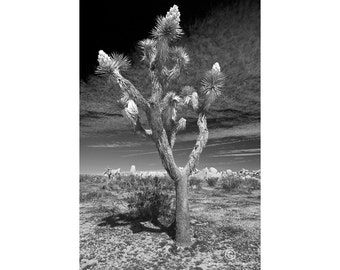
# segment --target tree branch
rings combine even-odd
[[[140,121],[139,111],[137,106],[135,102],[127,95],[129,94],[124,93],[123,96],[118,102],[122,108],[122,113],[131,124],[133,128],[134,132],[142,135],[145,137],[149,137],[153,134],[151,130],[145,130],[142,125]]]
[[[171,134],[169,142],[170,143],[170,147],[173,148],[175,144],[177,134],[179,130],[181,130],[185,129],[186,123],[186,119],[182,118],[174,125],[174,126],[172,130],[171,129]]]
[[[159,153],[160,158],[165,169],[168,173],[171,178],[176,182],[181,178],[182,174],[175,162],[165,129],[164,130],[159,104],[150,104],[150,109],[146,113],[148,120],[150,126],[152,130],[152,137],[156,144],[156,147]]]
[[[196,141],[195,147],[194,148],[189,156],[189,160],[184,169],[186,174],[189,175],[193,172],[195,168],[199,161],[200,154],[202,153],[204,147],[205,147],[208,140],[208,136],[209,132],[208,131],[206,117],[204,114],[200,113],[198,119],[197,124],[199,128],[199,135]]]
[[[152,84],[152,92],[150,100],[150,102],[155,103],[159,103],[162,95],[162,86],[158,77],[156,74],[155,67],[153,67],[153,63],[150,67],[150,76]]]
[[[149,106],[148,102],[144,98],[141,94],[130,81],[126,79],[120,74],[120,70],[127,70],[130,65],[128,58],[120,54],[114,53],[110,56],[106,54],[103,50],[100,50],[98,54],[98,61],[99,65],[97,66],[96,73],[102,76],[108,76],[111,80],[116,81],[119,85],[123,93],[131,99],[133,99],[145,112]]]
[[[136,121],[136,124],[134,128],[135,133],[136,133],[143,136],[144,137],[151,138],[152,140],[152,130],[146,129],[145,130],[140,122],[140,118],[138,117]]]
[[[119,85],[122,91],[127,94],[135,101],[137,105],[143,109],[145,112],[149,106],[148,102],[146,100],[142,95],[135,87],[131,82],[123,77],[117,69],[112,77]]]

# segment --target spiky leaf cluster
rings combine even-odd
[[[167,13],[165,17],[161,16],[157,18],[156,25],[154,29],[152,31],[152,37],[158,41],[163,40],[165,40],[169,42],[173,41],[179,38],[183,33],[183,32],[179,24],[180,20],[180,13],[177,5],[174,5]]]
[[[182,47],[176,47],[178,46],[171,48],[171,58],[175,61],[176,61],[180,68],[184,67],[189,63],[190,59],[188,54],[184,48]]]
[[[126,70],[130,67],[130,62],[128,58],[121,54],[113,53],[112,52],[111,56],[107,55],[103,50],[100,50],[98,55],[98,59],[97,59],[99,64],[95,72],[96,74],[101,75],[114,75],[116,71],[122,70]]]
[[[154,60],[157,52],[156,47],[156,41],[152,39],[146,39],[139,42],[139,46],[143,52],[142,61],[144,61],[149,64]]]
[[[184,86],[181,91],[181,95],[185,97],[186,96],[190,96],[194,91],[195,93],[195,88],[191,86]]]
[[[166,52],[166,56],[170,61],[174,66],[170,69],[169,70],[165,64],[163,68],[162,69],[161,74],[167,78],[165,79],[169,81],[178,77],[183,69],[186,67],[190,60],[188,55],[184,48],[180,47],[171,47],[173,48],[169,48],[170,52]]]
[[[218,63],[215,63],[212,68],[211,70],[207,71],[202,81],[201,82],[202,86],[201,87],[201,94],[204,100],[203,108],[206,112],[219,95],[221,95],[221,91],[224,86],[225,77],[223,73],[220,71],[220,67]]]
[[[168,92],[164,97],[162,102],[162,106],[163,108],[172,107],[176,107],[179,102],[181,102],[181,99],[175,92],[171,91],[172,92]]]

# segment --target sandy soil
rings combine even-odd
[[[218,186],[213,188],[205,186],[199,191],[190,191],[191,232],[193,243],[192,247],[184,249],[178,247],[169,235],[163,230],[147,221],[137,220],[127,220],[121,215],[128,210],[122,191],[108,191],[102,189],[103,183],[80,182],[80,194],[85,195],[90,192],[98,192],[99,196],[81,200],[80,207],[80,269],[260,269],[260,191],[254,191],[250,194],[228,194]]]

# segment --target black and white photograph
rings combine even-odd
[[[0,77],[0,131],[0,269],[71,270],[175,270],[264,270],[339,269],[340,220],[339,215],[339,162],[340,144],[339,107],[340,93],[339,66],[340,61],[339,4],[337,0],[212,0],[204,1],[182,0],[148,0],[142,1],[84,0],[74,1],[17,0],[0,2]]]
[[[235,0],[199,2],[183,1],[142,1],[129,8],[130,2],[118,3],[110,1],[80,2],[80,248],[80,269],[260,269],[260,203],[261,199],[260,138],[260,1]]]

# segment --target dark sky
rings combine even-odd
[[[256,1],[254,0],[237,0],[181,1],[176,0],[138,1],[80,1],[80,78],[84,80],[96,69],[98,51],[103,50],[108,53],[114,52],[123,53],[128,56],[133,52],[138,41],[149,37],[157,16],[165,15],[174,4],[178,5],[181,15],[181,26],[188,37],[187,27],[197,20],[207,17],[209,11],[218,5],[232,5],[237,4],[241,1]],[[135,135],[131,129],[125,130],[126,121],[120,117],[106,117],[105,113],[116,114],[120,112],[111,107],[106,107],[97,100],[90,100],[82,99],[81,126],[82,136],[80,142],[80,173],[102,173],[105,168],[120,168],[124,170],[129,170],[132,164],[136,165],[137,170],[162,170],[163,168],[154,144]],[[227,125],[213,128],[209,128],[209,141],[200,159],[199,169],[213,166],[219,170],[226,169],[238,170],[242,168],[253,169],[260,169],[260,124],[237,121],[238,125],[231,127],[229,118]],[[184,166],[197,138],[197,130],[191,130],[187,128],[185,132],[179,133],[174,150],[177,166]]]
[[[95,69],[98,51],[102,49],[107,52],[116,52],[128,54],[133,50],[138,41],[148,37],[158,15],[164,15],[174,4],[178,4],[181,14],[181,25],[185,32],[187,25],[200,18],[204,17],[207,12],[213,7],[221,3],[232,4],[239,1],[231,0],[219,0],[199,1],[159,0],[137,1],[126,1],[122,0],[118,1],[111,0],[84,1],[80,1],[80,78],[85,80],[88,75],[93,73]]]

